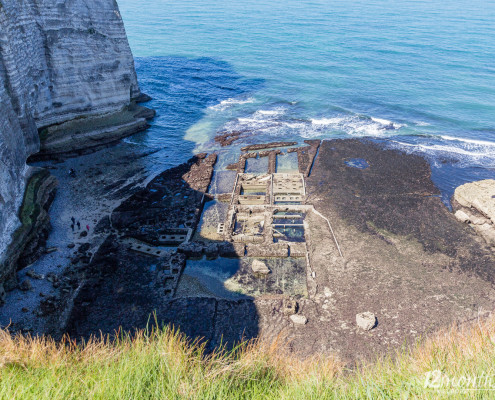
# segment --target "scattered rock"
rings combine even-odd
[[[20,310],[25,313],[29,311],[29,309],[25,307],[24,307]]]
[[[71,249],[75,247],[75,244],[73,243],[71,243],[66,246],[70,249]]]
[[[295,324],[300,325],[305,325],[308,321],[306,317],[302,315],[299,315],[295,314],[290,316],[291,321]]]
[[[374,314],[370,312],[362,312],[364,313],[357,314],[356,317],[356,324],[362,329],[367,331],[372,329],[376,326],[377,320],[375,314]]]
[[[464,223],[468,223],[470,222],[470,218],[469,217],[464,211],[460,210],[459,209],[456,213],[455,211],[455,217],[460,221]]]
[[[284,315],[288,316],[296,314],[298,310],[298,305],[297,301],[290,299],[284,299],[283,306],[283,311]]]
[[[54,283],[54,282],[58,282],[58,276],[52,272],[51,272],[47,274],[46,278],[49,282]]]
[[[32,285],[30,281],[26,279],[22,282],[21,281],[20,287],[19,285],[20,290],[24,291],[28,291],[32,289]]]
[[[256,273],[266,275],[270,273],[271,272],[270,270],[265,263],[259,260],[254,260],[251,266],[253,272]]]
[[[84,243],[79,246],[78,251],[79,253],[83,253],[87,252],[90,248],[90,243]]]
[[[39,280],[44,279],[44,276],[36,273],[34,270],[30,270],[26,272],[26,275],[34,279],[38,279]]]
[[[80,233],[80,236],[78,237],[82,238],[86,237],[88,234],[88,232],[84,230]]]
[[[48,254],[58,251],[58,248],[54,247],[50,247],[52,248],[47,248],[46,251],[47,255]]]

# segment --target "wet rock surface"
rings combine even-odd
[[[241,151],[249,151],[265,149],[269,148],[284,147],[290,146],[297,145],[297,142],[272,142],[270,143],[249,145],[241,148]]]
[[[293,342],[294,351],[309,352],[308,342],[312,343],[312,351],[335,350],[342,358],[350,360],[384,352],[415,340],[441,326],[447,326],[454,322],[475,319],[492,311],[495,298],[493,286],[495,259],[484,241],[456,219],[443,204],[438,196],[438,191],[431,181],[429,164],[420,157],[384,149],[378,144],[363,140],[322,141],[311,175],[306,182],[309,199],[318,211],[330,221],[344,257],[340,257],[335,244],[321,218],[312,214],[309,221],[310,241],[309,245],[311,277],[308,281],[309,300],[300,303],[309,322],[305,327],[305,341],[296,337]],[[357,330],[356,315],[364,310],[370,310],[380,317],[380,323],[371,331]],[[350,166],[345,161],[356,158],[367,160],[369,168],[361,169]]]
[[[32,311],[50,320],[53,327],[61,327],[75,337],[86,337],[101,332],[112,333],[117,329],[133,330],[154,322],[153,312],[159,324],[173,324],[190,336],[209,341],[208,348],[258,336],[269,340],[281,335],[288,340],[290,350],[303,356],[319,353],[336,353],[349,362],[387,352],[442,326],[477,318],[492,310],[495,299],[492,276],[495,265],[494,255],[483,240],[444,207],[430,178],[429,165],[422,158],[388,150],[368,141],[347,140],[315,142],[294,151],[301,152],[300,173],[308,174],[306,199],[318,212],[306,212],[304,223],[308,253],[302,247],[299,253],[292,250],[293,244],[280,243],[282,266],[264,255],[262,244],[231,243],[194,236],[193,240],[164,245],[164,241],[179,233],[173,229],[196,229],[217,157],[201,154],[182,165],[165,171],[117,207],[111,215],[95,225],[102,243],[80,243],[70,251],[75,262],[63,273],[45,276],[49,284],[58,286],[58,295],[44,293],[40,307]],[[224,286],[203,288],[195,295],[186,291],[176,294],[177,283],[187,278],[190,288],[199,282],[186,273],[188,262],[195,258],[209,259],[209,270],[198,268],[209,279],[220,273]],[[369,309],[381,320],[370,330],[359,328],[355,316]],[[253,273],[252,264],[257,257],[272,271],[267,275]],[[361,170],[346,162],[352,159],[364,159],[369,167]],[[230,257],[231,271],[222,271],[222,260],[215,257]],[[342,250],[343,258],[336,247],[337,239]]]
[[[133,195],[113,211],[111,218],[111,223],[113,227],[127,234],[153,242],[158,240],[157,232],[161,229],[184,228],[194,228],[199,220],[204,195],[208,189],[217,155],[198,154],[186,163],[168,170],[157,176],[144,188]]]

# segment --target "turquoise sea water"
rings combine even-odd
[[[458,183],[495,176],[495,1],[397,1],[375,0],[345,1],[303,0],[265,1],[257,0],[207,2],[196,0],[118,0],[136,62],[139,80],[143,90],[155,99],[149,104],[157,109],[159,115],[148,132],[132,137],[130,141],[154,148],[163,148],[171,163],[182,161],[194,152],[216,148],[213,138],[220,131],[243,131],[243,143],[265,140],[349,137],[371,137],[385,141],[391,146],[426,155],[432,163],[435,181],[447,198]]]

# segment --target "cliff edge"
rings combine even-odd
[[[33,176],[34,170],[26,165],[27,157],[57,157],[63,154],[76,153],[112,142],[148,127],[147,120],[155,115],[153,111],[136,104],[143,99],[138,85],[133,59],[117,4],[115,0],[0,0],[0,99],[2,106],[0,117],[0,282],[11,277],[16,263],[11,261],[14,256],[7,249],[15,232],[33,232],[22,225],[19,215],[27,183]],[[53,182],[49,181],[46,187],[54,190]],[[41,198],[50,199],[52,195],[45,193]],[[23,242],[22,238],[16,237],[15,243]]]

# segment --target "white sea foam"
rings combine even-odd
[[[241,99],[237,98],[228,98],[230,99],[223,100],[218,104],[208,107],[208,109],[215,111],[222,111],[232,106],[252,103],[255,101],[254,98]]]
[[[495,142],[491,142],[487,141],[472,139],[454,137],[446,135],[440,135],[441,138],[445,140],[462,142],[472,144],[483,146],[495,146]]]
[[[398,141],[392,141],[394,146],[408,152],[424,154],[425,155],[432,156],[434,160],[443,155],[454,157],[461,165],[472,166],[478,165],[478,166],[491,168],[495,167],[495,153],[491,147],[495,144],[487,142],[490,144],[488,145],[477,145],[476,148],[466,147],[464,142],[460,141],[459,145],[447,144],[406,143]],[[439,136],[438,139],[444,139],[443,136]]]
[[[311,119],[311,123],[314,125],[317,125],[326,126],[339,124],[346,120],[342,117],[336,117],[334,118],[327,118],[315,119]]]
[[[284,114],[285,110],[281,109],[275,109],[273,110],[259,110],[254,114],[259,114],[269,116],[278,116]]]
[[[291,129],[302,129],[306,127],[307,125],[307,123],[301,122],[284,122],[283,125]]]
[[[272,124],[278,122],[275,120],[258,119],[254,118],[237,118],[238,122],[242,124],[248,124],[246,125],[253,124],[259,125],[262,124]]]
[[[371,117],[371,120],[380,124],[388,126],[392,125],[393,127],[394,123],[393,122],[388,120],[374,117]]]
[[[349,115],[340,117],[327,118],[311,119],[310,122],[313,129],[305,129],[304,137],[321,135],[322,131],[326,131],[332,129],[345,132],[346,133],[353,136],[385,136],[387,130],[393,129],[395,130],[400,129],[403,125],[395,123],[389,120],[372,117],[371,118],[355,115]]]
[[[351,136],[362,137],[366,136],[383,137],[390,136],[392,130],[396,130],[403,126],[388,120],[358,115],[342,115],[309,119],[286,119],[285,115],[288,110],[284,107],[270,109],[261,109],[249,115],[240,117],[233,119],[223,126],[223,130],[228,131],[257,131],[274,136],[299,136],[306,139],[317,137],[323,137],[337,133],[343,133]]]

